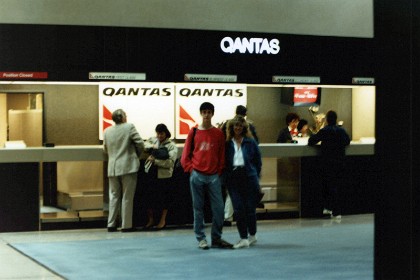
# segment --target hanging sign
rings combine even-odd
[[[226,75],[206,74],[192,74],[188,73],[184,75],[184,81],[201,82],[236,82],[237,80],[237,76],[235,75]]]
[[[48,72],[0,72],[0,79],[6,79],[10,80],[15,79],[47,79],[48,77]]]
[[[92,80],[146,80],[146,74],[144,73],[129,73],[109,72],[89,72],[89,79]]]
[[[315,103],[317,101],[318,93],[318,88],[316,87],[295,87],[293,97],[294,106],[301,106],[307,104]]]
[[[352,84],[360,84],[373,85],[375,83],[375,79],[373,78],[357,77],[353,77],[352,80]]]
[[[320,77],[312,76],[304,77],[306,76],[273,76],[272,78],[272,82],[277,83],[304,83],[313,84],[320,83]]]

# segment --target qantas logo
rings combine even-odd
[[[180,134],[184,134],[184,135],[188,134],[191,128],[196,126],[198,125],[196,122],[187,112],[182,106],[179,106],[179,129]]]
[[[240,38],[238,37],[234,39],[230,37],[226,37],[221,40],[220,45],[222,51],[226,53],[232,54],[238,51],[240,53],[245,54],[243,53],[256,54],[278,54],[280,51],[279,39],[273,39],[269,40],[265,38]]]
[[[103,106],[103,131],[107,128],[111,126],[112,126],[112,114],[110,110],[105,106]]]

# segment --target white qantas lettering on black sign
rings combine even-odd
[[[234,53],[238,51],[243,54],[245,53],[256,54],[278,54],[280,50],[279,39],[273,39],[269,40],[266,38],[240,38],[238,37],[234,39],[230,37],[225,37],[220,41],[220,46],[223,52],[228,53]]]

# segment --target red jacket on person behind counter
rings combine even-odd
[[[221,175],[224,167],[225,157],[225,138],[223,133],[219,128],[214,127],[204,130],[197,129],[194,139],[194,148],[192,158],[189,157],[193,133],[193,129],[190,130],[184,146],[183,152],[181,158],[181,164],[185,172],[191,172],[193,169],[207,175],[217,174]]]

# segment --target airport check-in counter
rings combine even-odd
[[[90,162],[100,162],[99,169],[103,170],[97,174],[88,169],[83,170],[83,173],[94,177],[106,190],[106,156],[101,145],[90,145],[86,146],[70,146],[42,147],[15,149],[0,149],[0,232],[27,231],[40,230],[40,190],[42,190],[44,198],[56,196],[57,176],[57,163]],[[316,169],[319,152],[319,147],[311,147],[299,144],[260,144],[263,161],[263,167],[261,181],[261,186],[266,194],[264,199],[268,207],[276,208],[280,202],[289,203],[303,217],[315,216],[318,193],[315,178],[317,173]],[[357,185],[364,189],[368,184],[366,177],[375,177],[372,173],[364,173],[367,169],[372,169],[371,157],[374,153],[374,143],[360,143],[354,142],[346,149],[346,153],[351,162],[349,166],[349,176],[355,176],[351,180],[353,184],[361,179],[365,180]],[[283,173],[288,173],[278,165],[279,159],[294,159],[291,164],[298,165],[298,178],[294,177],[290,180],[283,180]],[[365,201],[367,196],[350,198],[354,201]],[[182,152],[183,144],[178,144],[179,156]],[[290,185],[282,186],[284,181],[293,181]],[[364,207],[360,211],[365,212],[371,210]],[[352,193],[363,195],[360,190]],[[359,212],[357,208],[348,213]]]

